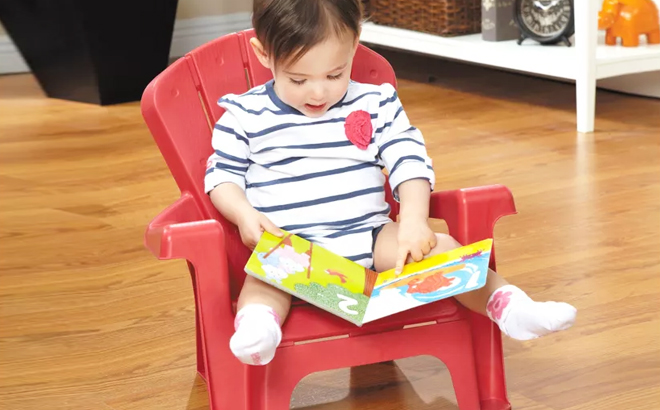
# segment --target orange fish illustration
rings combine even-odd
[[[409,287],[406,293],[420,293],[424,294],[431,293],[435,292],[440,289],[451,285],[455,279],[454,277],[448,278],[442,274],[444,272],[438,272],[438,273],[420,280],[419,278],[414,279],[409,282]]]
[[[449,278],[444,278],[444,275],[456,271],[460,270],[465,268],[465,264],[457,264],[446,268],[434,269],[419,274],[415,274],[397,281],[390,283],[382,289],[388,289],[406,286],[411,286],[414,284],[418,286],[426,280],[426,279],[437,275],[439,277],[433,280],[427,285],[430,287],[432,282],[441,285],[441,277],[449,281]],[[452,282],[450,282],[442,286],[446,286]],[[440,288],[439,287],[433,290],[434,291]],[[425,284],[423,288],[427,288]],[[414,291],[409,293],[415,293]]]

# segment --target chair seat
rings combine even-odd
[[[330,313],[308,304],[294,305],[283,327],[283,345],[344,335],[356,336],[364,334],[384,332],[390,330],[400,329],[406,326],[431,322],[446,322],[459,320],[465,318],[465,316],[453,298],[418,307],[365,324],[359,327]]]
[[[466,317],[462,309],[454,299],[450,298],[401,312],[363,325],[359,327],[341,318],[299,299],[294,300],[289,314],[283,326],[283,339],[280,346],[285,346],[297,343],[348,335],[353,337],[365,334],[382,332],[390,330],[400,329],[406,326],[411,326],[434,322],[439,323],[460,320]],[[234,311],[236,311],[236,303],[234,302]]]

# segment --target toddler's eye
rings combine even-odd
[[[329,75],[327,78],[330,80],[338,80],[342,77],[343,73],[339,73],[341,74],[333,75]]]
[[[306,80],[305,79],[301,80],[296,80],[292,78],[289,78],[292,83],[298,85],[300,85],[304,84]]]

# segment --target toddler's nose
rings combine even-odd
[[[311,92],[310,97],[313,102],[323,102],[324,97],[325,93],[324,89],[321,85],[317,85],[312,88]]]

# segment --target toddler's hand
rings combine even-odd
[[[266,231],[276,236],[281,237],[283,234],[281,230],[263,214],[253,209],[250,209],[242,214],[238,222],[238,227],[243,244],[251,250],[254,250],[264,231]]]
[[[409,253],[413,260],[417,262],[422,260],[436,245],[437,241],[436,235],[429,226],[426,218],[403,218],[399,224],[398,237],[398,246],[397,259],[395,267],[395,272],[397,275],[401,273],[405,264]]]

